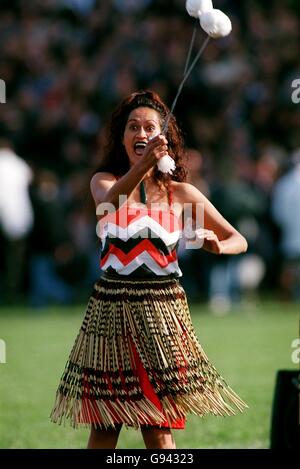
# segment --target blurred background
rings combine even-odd
[[[116,104],[127,94],[139,89],[152,88],[171,106],[183,73],[186,55],[194,24],[193,19],[187,15],[183,0],[0,0],[0,79],[6,83],[6,104],[0,104],[0,297],[1,313],[24,307],[29,315],[36,315],[50,306],[65,307],[61,312],[85,303],[99,274],[99,242],[95,232],[96,219],[89,191],[89,181],[99,160],[99,150],[103,141],[103,128]],[[225,39],[211,41],[198,65],[186,84],[175,111],[177,119],[184,132],[188,157],[189,181],[196,185],[231,223],[244,234],[249,244],[248,253],[237,257],[217,257],[202,251],[180,249],[180,260],[184,275],[182,280],[190,302],[196,309],[219,316],[240,311],[250,302],[255,311],[267,301],[277,301],[276,311],[291,308],[294,336],[289,328],[288,341],[297,335],[296,319],[300,295],[300,105],[292,101],[293,81],[300,78],[300,2],[296,0],[245,1],[215,0],[213,5],[229,14],[233,24],[233,33]],[[199,29],[194,52],[201,46],[205,35]],[[266,437],[258,445],[267,445]]]
[[[182,76],[188,46],[194,22],[186,13],[184,0],[112,0],[107,2],[94,0],[1,0],[0,33],[1,46],[0,77],[6,84],[6,104],[1,104],[0,125],[1,204],[0,225],[1,236],[0,299],[2,303],[27,302],[36,307],[56,302],[65,304],[83,299],[98,274],[99,245],[95,235],[95,216],[89,193],[89,180],[98,160],[103,128],[116,104],[126,95],[137,89],[154,88],[170,106]],[[299,40],[300,22],[300,2],[289,0],[262,2],[216,0],[215,5],[228,13],[233,21],[233,33],[227,38],[211,42],[199,64],[188,81],[176,109],[176,116],[184,131],[189,158],[190,181],[206,194],[228,220],[248,238],[249,246],[248,255],[237,259],[218,259],[200,252],[181,252],[184,283],[191,301],[209,301],[213,310],[226,310],[231,303],[239,300],[244,290],[276,291],[288,299],[300,299],[299,268],[296,259],[300,257],[299,181],[290,174],[297,161],[296,153],[300,145],[300,109],[292,100],[292,81],[300,76]],[[13,222],[14,205],[24,204],[20,220]],[[294,187],[289,189],[279,181],[287,172]],[[204,36],[199,29],[195,50],[200,47]],[[24,164],[10,158],[14,153],[22,159]],[[282,216],[281,205],[290,207]],[[17,172],[18,178],[8,176]]]

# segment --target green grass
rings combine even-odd
[[[186,430],[174,432],[178,448],[268,448],[272,402],[276,373],[280,369],[293,369],[297,366],[291,362],[291,341],[298,337],[299,321],[299,305],[267,302],[261,303],[257,302],[234,311],[224,317],[216,317],[209,314],[204,306],[193,306],[191,310],[194,325],[201,343],[208,356],[228,383],[247,403],[249,408],[242,414],[227,418],[210,416],[203,418],[189,415]],[[39,311],[22,308],[6,310],[0,308],[0,338],[6,341],[6,364],[0,364],[0,448],[85,448],[89,431],[84,429],[75,430],[68,426],[59,426],[49,422],[49,415],[52,407],[57,386],[70,350],[82,320],[85,306],[73,308],[51,308]],[[139,430],[123,428],[118,448],[144,448]]]

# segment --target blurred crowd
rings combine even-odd
[[[96,236],[94,208],[89,193],[89,181],[98,160],[103,137],[103,128],[116,104],[127,94],[137,89],[150,88],[156,90],[170,106],[182,76],[188,47],[195,21],[186,14],[185,0],[0,0],[0,79],[6,83],[6,103],[0,106],[0,303],[26,302],[37,307],[53,303],[67,304],[84,300],[99,272],[99,241]],[[296,0],[245,1],[215,0],[214,5],[227,13],[233,21],[233,33],[226,38],[210,42],[199,64],[186,84],[175,111],[179,123],[183,130],[188,151],[189,180],[202,190],[227,219],[247,237],[249,252],[243,256],[217,257],[201,251],[180,251],[184,285],[191,301],[208,301],[214,311],[225,311],[244,297],[258,291],[270,292],[290,300],[300,300],[300,107],[292,101],[292,81],[300,77],[300,2]],[[199,29],[195,51],[201,46],[205,35]]]

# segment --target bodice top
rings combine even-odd
[[[177,249],[181,236],[181,232],[179,220],[172,207],[172,197],[169,196],[169,203],[166,210],[157,206],[149,208],[145,205],[133,206],[125,204],[115,211],[104,216],[100,221],[100,227],[99,234],[102,246],[100,262],[101,269],[106,272],[135,277],[151,277],[172,275],[179,278],[182,274],[178,264]]]

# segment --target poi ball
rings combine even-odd
[[[213,10],[213,5],[212,0],[187,0],[186,3],[186,8],[189,15],[193,17],[197,18],[203,13]]]
[[[225,36],[229,35],[232,30],[232,26],[230,18],[220,10],[216,9],[212,10],[199,15],[200,24],[203,29],[210,37],[215,38],[225,37]]]
[[[159,159],[157,164],[158,168],[161,172],[166,173],[172,174],[176,167],[174,160],[168,155],[165,155]]]

